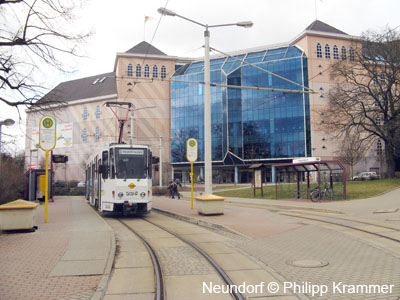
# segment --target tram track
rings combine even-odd
[[[163,300],[167,299],[166,286],[164,282],[164,278],[162,274],[162,266],[156,252],[149,243],[144,236],[136,231],[121,219],[116,219],[126,227],[130,231],[136,235],[145,246],[149,253],[150,254],[155,272],[156,282],[156,293],[155,300]],[[163,226],[148,220],[146,218],[142,218],[140,219],[156,227],[178,239],[196,251],[213,267],[216,272],[228,286],[234,286],[233,282],[223,269],[218,265],[214,259],[203,250],[194,243],[185,238],[181,235]],[[245,300],[244,296],[235,289],[231,289],[231,296],[236,300]]]
[[[155,300],[165,300],[166,298],[166,294],[164,280],[161,265],[157,255],[155,251],[147,241],[127,224],[120,219],[116,219],[126,228],[138,237],[141,242],[143,243],[147,250],[151,258],[153,265],[155,275],[156,289],[155,296]]]
[[[346,228],[355,230],[376,236],[393,241],[400,244],[400,238],[391,237],[382,233],[375,232],[347,224],[342,223],[344,222],[364,225],[373,226],[378,228],[396,232],[400,232],[400,228],[398,226],[386,224],[379,224],[375,222],[357,219],[346,217],[340,217],[341,212],[329,211],[313,211],[311,212],[307,211],[307,208],[296,208],[288,207],[282,208],[282,206],[272,206],[252,204],[234,203],[230,203],[230,205],[242,207],[246,207],[258,209],[262,209],[277,213],[281,215],[298,218],[305,219],[312,221],[316,221],[332,225],[340,226]]]
[[[279,214],[287,216],[293,217],[310,220],[324,223],[343,227],[362,232],[372,235],[399,243],[400,243],[400,239],[398,238],[391,237],[382,233],[375,232],[346,224],[338,222],[331,221],[325,219],[333,219],[340,220],[348,222],[358,223],[360,224],[374,226],[378,228],[388,229],[396,232],[400,232],[400,230],[392,227],[379,225],[371,223],[360,221],[340,218],[319,216],[321,218],[317,218],[315,215],[309,214],[309,216],[302,215],[294,213],[279,212]]]

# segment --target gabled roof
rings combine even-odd
[[[79,79],[63,82],[57,86],[47,94],[39,101],[44,102],[68,102],[76,100],[80,100],[94,98],[105,96],[113,95],[117,94],[116,77],[114,72],[110,72]]]
[[[314,31],[331,33],[336,34],[341,34],[348,35],[348,34],[333,27],[321,21],[317,20],[316,20],[308,26],[305,30],[308,31]]]
[[[144,41],[143,41],[127,51],[124,53],[136,54],[155,55],[167,56],[168,55],[164,53],[150,44]]]

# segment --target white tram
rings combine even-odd
[[[116,212],[142,214],[150,212],[152,203],[152,154],[149,146],[139,145],[117,144],[110,144],[105,146],[95,153],[89,160],[86,167],[86,198],[92,206],[96,207],[101,212]]]

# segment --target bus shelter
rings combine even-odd
[[[312,199],[313,195],[317,197],[318,201],[325,199],[330,200],[346,200],[346,170],[340,161],[336,160],[321,160],[319,161],[312,161],[293,163],[288,163],[276,164],[272,166],[274,169],[276,189],[276,199],[283,198]]]

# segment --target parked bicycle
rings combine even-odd
[[[318,186],[312,191],[311,191],[310,195],[311,201],[316,202],[320,199],[324,198],[329,195],[329,199],[332,200],[333,200],[334,192],[333,194],[333,189],[331,188],[325,183],[324,186],[324,188],[320,190],[319,191]]]

